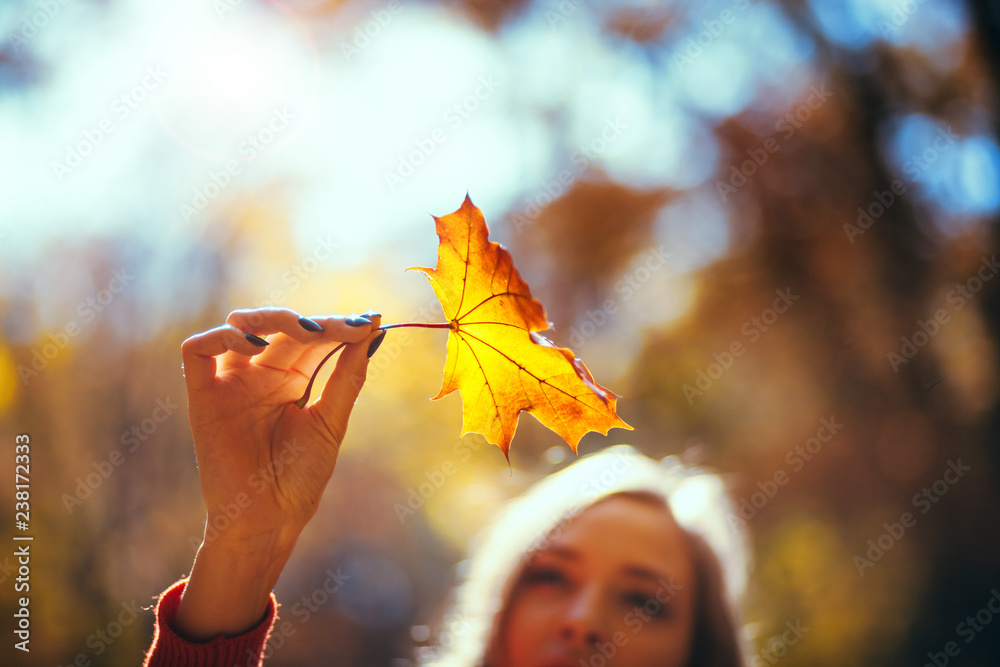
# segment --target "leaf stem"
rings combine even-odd
[[[447,328],[451,328],[451,323],[431,323],[409,322],[398,323],[379,326],[379,330],[386,330],[394,328],[412,327],[419,328],[436,328],[440,329]]]
[[[341,343],[322,359],[313,373],[302,397],[294,403],[301,409],[305,408],[308,403],[313,385],[320,370],[323,365],[331,356],[344,347],[347,343]],[[451,323],[429,323],[408,322],[383,325],[378,328],[384,330],[407,327],[422,328],[451,329]]]
[[[338,351],[344,347],[347,343],[341,343],[322,359],[312,375],[303,395],[295,404],[300,408],[305,408],[308,403],[313,385],[320,369],[325,362]]]

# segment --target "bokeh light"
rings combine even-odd
[[[133,598],[144,605],[189,568],[205,517],[186,415],[179,346],[187,336],[220,324],[234,308],[278,305],[310,314],[380,311],[385,322],[438,321],[443,315],[425,279],[406,267],[433,265],[438,244],[431,216],[450,213],[468,192],[547,310],[551,338],[581,356],[599,381],[621,396],[618,410],[637,430],[583,438],[580,455],[619,443],[719,471],[755,543],[744,629],[758,658],[787,621],[803,620],[811,632],[780,659],[787,666],[920,665],[956,637],[956,624],[982,607],[1000,575],[997,520],[1000,425],[1000,279],[995,279],[1000,187],[997,123],[1000,17],[985,3],[956,0],[621,0],[587,3],[576,0],[228,0],[169,2],[142,0],[11,0],[0,12],[0,437],[29,432],[34,443],[32,505],[39,557],[32,612],[38,639],[27,664],[137,664],[152,635],[148,609],[99,657],[87,640]],[[445,331],[403,329],[391,331],[371,366],[334,479],[276,590],[297,633],[273,649],[268,665],[408,665],[437,635],[467,548],[508,499],[576,458],[564,442],[524,414],[509,459],[477,434],[458,439],[463,411],[457,394],[435,402],[445,358]],[[995,665],[1000,654],[1000,623],[962,643],[957,665]],[[340,567],[352,582],[302,622],[290,610]],[[960,458],[972,471],[922,514],[913,500]],[[917,523],[866,569],[857,565],[901,513],[917,511]],[[719,489],[693,485],[677,498],[681,515],[709,501]],[[0,489],[6,526],[13,525],[14,491]],[[824,419],[844,426],[816,447]]]

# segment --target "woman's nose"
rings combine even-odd
[[[561,629],[561,634],[564,639],[573,644],[591,648],[601,641],[606,631],[604,625],[600,594],[598,590],[591,588],[585,588],[578,591],[576,595],[571,599]]]

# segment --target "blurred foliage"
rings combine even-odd
[[[567,88],[543,105],[516,84],[505,104],[515,123],[530,111],[542,119],[549,154],[485,217],[549,312],[556,341],[574,347],[600,382],[623,396],[618,411],[637,431],[584,438],[581,454],[626,441],[654,457],[680,452],[724,472],[737,502],[751,499],[781,470],[789,479],[749,517],[757,559],[746,619],[758,651],[789,621],[801,620],[810,632],[780,659],[783,665],[914,665],[957,640],[963,666],[994,666],[1000,658],[1000,623],[989,624],[966,645],[957,624],[983,608],[999,582],[1000,280],[986,280],[959,306],[955,295],[997,251],[1000,159],[996,144],[1000,22],[994,3],[728,2],[601,3],[451,0],[418,6],[499,46],[505,59],[532,58],[531,69],[566,74]],[[354,262],[327,261],[326,239],[301,233],[294,175],[275,174],[235,197],[221,197],[197,224],[148,236],[146,218],[108,219],[108,230],[38,231],[41,252],[12,253],[9,235],[29,232],[35,220],[6,218],[0,233],[0,437],[29,432],[32,440],[32,651],[30,664],[69,664],[81,653],[97,664],[137,664],[150,639],[154,596],[188,571],[204,516],[186,413],[178,347],[186,336],[222,323],[230,309],[274,303],[307,313],[381,311],[385,322],[436,321],[441,311],[424,279],[401,269],[433,261],[433,223],[417,208],[406,222],[407,234],[381,236]],[[441,383],[445,332],[392,330],[373,361],[334,480],[276,590],[290,633],[278,628],[270,664],[404,665],[443,612],[464,549],[505,500],[570,460],[562,440],[525,417],[508,468],[500,451],[475,435],[456,440],[462,422],[459,397],[429,403]],[[612,150],[581,162],[579,145],[601,133],[603,122],[581,130],[575,108],[632,93],[651,101],[655,123],[634,123],[637,151],[624,168]],[[323,57],[340,58],[340,42],[323,34],[350,34],[388,4],[298,1],[285,4],[305,18]],[[21,51],[9,38],[0,56],[0,100],[8,110],[51,81],[56,67],[42,50]],[[611,79],[632,88],[594,91],[586,82],[597,57],[588,50],[527,52],[523,34],[547,36],[573,22],[596,29]],[[856,562],[905,511],[917,522],[860,576]],[[971,469],[922,513],[915,498],[959,459]],[[133,163],[132,180],[114,187],[154,202],[162,186]],[[891,361],[941,308],[949,315],[904,364]],[[330,570],[350,573],[350,581],[322,606],[307,604]],[[318,166],[348,181],[358,155],[330,150]],[[99,638],[132,602],[147,607],[110,645]],[[801,453],[825,418],[844,426],[807,459]],[[13,486],[0,487],[4,536],[13,524]],[[36,6],[10,4],[9,34]],[[384,43],[405,39],[407,14],[399,14]],[[926,158],[940,129],[960,138]],[[872,208],[896,181],[908,188],[882,208]],[[783,290],[797,297],[785,311],[768,313]],[[334,219],[329,231],[339,234],[366,221]],[[858,235],[859,209],[882,212]],[[442,43],[448,59],[459,61],[466,43]],[[810,85],[830,91],[828,99],[809,107]],[[132,277],[119,293],[110,292],[116,270]],[[10,557],[0,557],[2,586],[11,586]],[[90,478],[98,482],[76,503],[66,500]],[[9,619],[15,602],[4,594],[0,614]],[[664,146],[680,147],[676,161],[663,160]],[[104,477],[115,449],[124,459]],[[407,148],[424,128],[407,127]]]

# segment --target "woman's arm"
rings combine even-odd
[[[305,525],[313,516],[333,471],[351,410],[365,379],[369,347],[380,335],[378,313],[366,313],[365,317],[325,317],[306,320],[287,308],[266,308],[234,311],[224,325],[185,340],[182,351],[192,431],[207,514],[206,532],[172,624],[177,634],[191,641],[205,641],[220,635],[235,636],[259,625],[268,609],[271,592]],[[339,342],[347,343],[319,400],[303,410],[295,406],[320,360]]]

